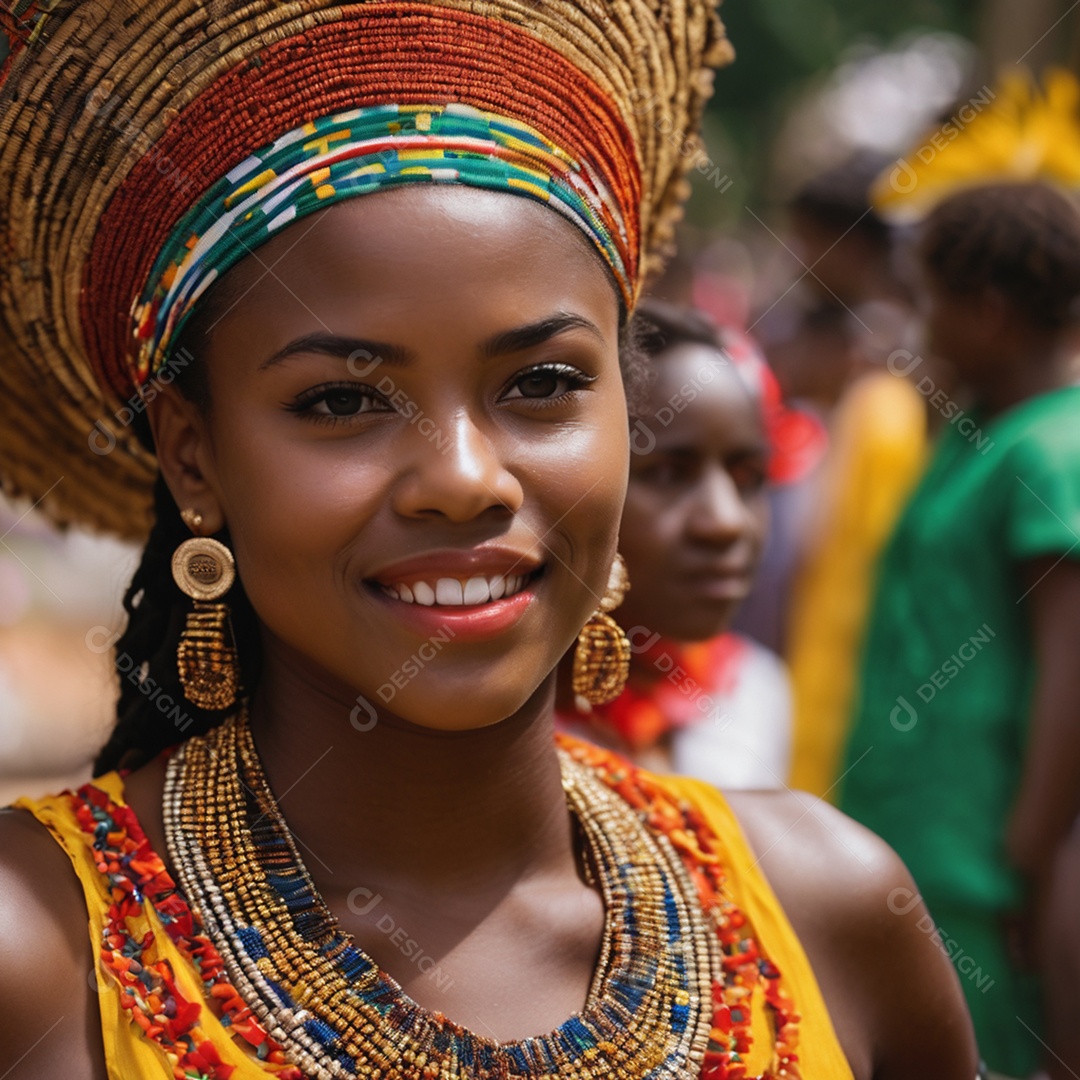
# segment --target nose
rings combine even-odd
[[[494,508],[515,513],[523,503],[523,490],[516,476],[507,468],[499,447],[464,408],[448,415],[438,426],[434,419],[422,432],[419,425],[413,425],[407,436],[407,460],[394,493],[393,504],[396,511],[406,517],[440,517],[456,522],[469,521]]]
[[[712,465],[703,471],[700,481],[692,495],[693,500],[687,520],[687,531],[690,537],[698,542],[716,545],[727,546],[744,538],[750,526],[751,518],[749,511],[733,479],[726,469],[719,465]]]

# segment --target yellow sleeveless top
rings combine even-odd
[[[265,1080],[269,1076],[302,1075],[271,1053],[262,1060],[234,1033],[225,1010],[203,1007],[205,970],[174,942],[182,928],[167,911],[163,917],[146,896],[121,887],[124,876],[109,859],[115,856],[119,815],[135,816],[125,807],[123,778],[114,773],[96,779],[76,796],[71,793],[15,803],[30,812],[47,827],[71,859],[86,897],[90,943],[99,960],[96,969],[104,1049],[109,1080],[138,1080],[198,1075],[243,1080]],[[809,962],[784,912],[757,865],[735,817],[723,796],[703,782],[650,775],[649,781],[694,807],[714,833],[726,876],[725,892],[748,919],[759,947],[781,971],[788,995],[798,1011],[798,1075],[804,1080],[853,1080],[852,1072],[841,1049]],[[171,973],[170,987],[181,1008],[198,1012],[198,1034],[180,1072],[161,1047],[152,1017],[165,1011],[160,1001],[142,1001],[139,974],[147,969]],[[752,1001],[752,1046],[744,1062],[748,1078],[768,1073],[775,1035],[763,1000]],[[121,939],[106,936],[115,929],[118,904],[123,904],[124,932],[133,945],[125,950]],[[144,850],[133,858],[157,861]]]

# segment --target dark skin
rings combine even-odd
[[[764,542],[767,512],[764,488],[768,464],[768,449],[760,407],[728,362],[706,345],[683,342],[656,358],[643,420],[653,438],[638,441],[644,452],[632,454],[628,489],[620,534],[620,550],[626,561],[632,588],[615,616],[626,629],[642,626],[670,640],[689,642],[706,640],[724,631],[751,587]],[[682,407],[677,412],[667,404],[676,399]]]
[[[1042,896],[1039,925],[1042,935],[1037,944],[1046,993],[1048,1042],[1054,1052],[1047,1058],[1046,1071],[1053,1080],[1066,1080],[1075,1075],[1080,1062],[1080,1030],[1075,1023],[1080,1011],[1080,996],[1076,993],[1080,983],[1080,921],[1076,917],[1076,898],[1080,893],[1080,828],[1075,827],[1058,848],[1045,891]]]
[[[214,329],[209,347],[212,407],[207,415],[177,394],[162,395],[152,418],[160,463],[179,505],[197,508],[210,532],[228,522],[242,578],[263,625],[265,660],[251,719],[265,768],[318,887],[343,925],[421,1005],[444,1013],[480,1034],[504,1040],[548,1031],[584,1004],[602,936],[602,901],[587,885],[552,746],[554,667],[597,602],[613,554],[629,464],[625,402],[618,367],[616,299],[607,275],[570,224],[526,200],[431,186],[356,199],[288,229],[244,265],[248,290]],[[783,794],[772,801],[737,803],[766,870],[806,941],[857,1077],[911,1075],[899,1048],[917,1024],[923,1075],[970,1080],[976,1062],[958,990],[942,954],[883,903],[889,888],[911,885],[889,850],[837,814],[826,828],[787,827],[803,808]],[[25,813],[0,814],[0,1043],[14,1063],[7,1077],[100,1080],[104,1075],[83,899],[62,851]],[[445,561],[493,540],[538,563],[531,602],[516,623],[483,640],[461,632],[377,713],[375,725],[362,732],[349,720],[359,695],[380,703],[379,688],[425,641],[375,583],[395,562],[422,553]],[[361,375],[342,358],[306,352],[265,368],[265,360],[295,338],[318,331],[366,339],[406,361]],[[126,795],[160,853],[162,765],[156,762],[129,778]],[[449,439],[441,451],[399,405],[363,406],[385,371]],[[377,925],[384,915],[405,929],[446,975],[441,983],[420,971]],[[312,421],[287,407],[328,382],[349,384],[323,394],[314,409],[352,416],[344,425]],[[901,1011],[884,994],[851,990],[885,982],[908,991]],[[590,378],[583,386],[563,370],[538,377],[532,369],[554,362]],[[848,851],[855,837],[872,869],[868,874]],[[861,894],[845,885],[851,874],[867,875]],[[48,980],[26,979],[29,968],[50,972]]]
[[[1076,853],[1066,843],[1080,810],[1080,670],[1075,662],[1080,640],[1080,563],[1073,557],[1045,556],[1016,566],[1031,629],[1037,672],[1029,721],[1029,738],[1019,787],[1004,843],[1012,864],[1026,876],[1031,886],[1030,910],[1024,918],[1025,942],[1048,979],[1048,995],[1054,998],[1047,1017],[1048,1068],[1053,1076],[1063,1075],[1062,1056],[1067,1055],[1067,1069],[1080,1069],[1080,1059],[1071,1030],[1080,1011],[1080,975],[1062,958],[1072,955],[1056,943],[1074,941],[1078,933],[1074,904],[1070,913],[1062,903],[1062,878],[1075,873]],[[1074,343],[1070,329],[1034,326],[1004,293],[991,287],[960,296],[932,278],[927,278],[925,312],[928,347],[951,366],[960,382],[990,417],[1036,396],[1059,388],[1073,380],[1068,366]]]
[[[927,350],[950,367],[957,382],[969,391],[990,416],[1032,397],[1065,385],[1068,378],[1067,354],[1061,330],[1032,325],[1005,294],[990,286],[972,293],[959,294],[929,277],[924,284],[923,312]]]
[[[768,468],[768,450],[761,408],[732,367],[718,351],[704,344],[682,342],[653,358],[649,392],[635,423],[628,492],[621,525],[619,545],[632,587],[614,616],[636,645],[643,645],[655,635],[679,643],[706,641],[723,632],[750,589],[764,543],[767,515],[764,487]],[[664,675],[640,650],[631,656],[631,683],[646,689]],[[574,707],[569,697],[571,655],[564,659],[561,687],[567,698],[559,703],[567,713]],[[652,749],[649,767],[670,767],[666,746]],[[611,732],[596,732],[597,739],[610,740]]]

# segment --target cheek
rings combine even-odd
[[[972,318],[968,310],[961,305],[942,303],[934,303],[927,319],[927,327],[931,341],[941,352],[954,353],[963,351],[963,344],[981,331],[981,322],[977,317]]]
[[[279,607],[295,614],[308,605],[325,610],[326,597],[346,589],[346,556],[351,544],[386,498],[393,476],[378,460],[356,454],[345,454],[331,443],[283,438],[275,420],[262,428],[253,423],[237,426],[216,442],[224,500],[228,508],[230,532],[247,591],[260,615],[273,627]]]
[[[758,555],[760,555],[767,539],[770,522],[770,514],[769,503],[767,495],[763,492],[747,500],[746,506],[750,523],[749,537],[755,548]]]
[[[677,503],[668,495],[653,486],[631,480],[628,489],[620,539],[620,547],[627,559],[636,565],[639,574],[647,572],[650,565],[665,561],[673,545],[677,543],[682,523]]]
[[[545,526],[563,534],[570,549],[567,554],[569,564],[588,582],[594,566],[606,582],[606,567],[614,554],[626,497],[629,449],[625,411],[612,413],[614,420],[565,431],[556,439],[546,441],[542,449],[532,449],[518,457],[516,472],[526,493],[526,503],[523,512],[527,517],[530,492],[546,504]]]
[[[941,344],[947,340],[949,327],[948,321],[944,318],[939,308],[934,307],[927,316],[926,323],[927,334],[932,344]]]

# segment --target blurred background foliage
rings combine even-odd
[[[738,56],[736,63],[717,75],[716,91],[707,111],[704,134],[710,158],[732,185],[718,199],[716,177],[693,175],[694,196],[688,209],[687,224],[699,227],[731,226],[747,206],[772,207],[811,173],[842,158],[849,150],[870,144],[874,150],[902,152],[907,141],[951,111],[951,106],[994,80],[1003,68],[1024,65],[1037,72],[1052,63],[1077,69],[1080,58],[1080,6],[1069,0],[792,0],[725,0],[721,11]],[[847,85],[863,104],[854,118],[842,106],[830,125],[820,112],[836,112],[837,98]],[[886,125],[875,140],[854,129],[872,129]],[[907,106],[907,122],[897,122],[898,105]],[[831,129],[848,127],[849,139]],[[805,130],[792,132],[793,122]],[[876,78],[866,68],[877,68]]]

